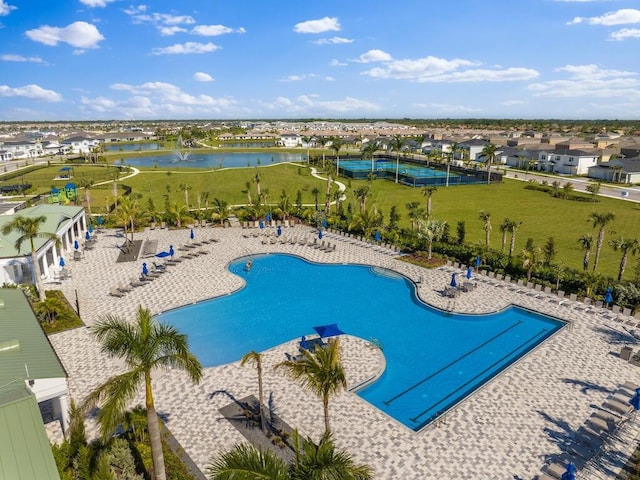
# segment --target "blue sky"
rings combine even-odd
[[[243,0],[156,0],[141,4],[127,0],[0,0],[0,121],[30,120],[319,118],[511,118],[638,119],[640,110],[640,0],[383,0]]]

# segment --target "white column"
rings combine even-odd
[[[51,277],[50,276],[49,271],[49,267],[47,257],[47,252],[45,251],[41,258],[42,268],[41,273],[43,273],[45,278]]]
[[[62,396],[52,399],[52,405],[53,415],[55,419],[60,419],[63,432],[65,436],[69,426],[70,421],[69,414],[69,404],[68,395],[62,395]]]

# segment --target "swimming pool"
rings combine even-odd
[[[313,326],[337,322],[344,332],[363,338],[380,340],[387,363],[385,373],[375,382],[356,393],[364,399],[413,430],[419,430],[512,364],[563,326],[563,322],[516,307],[490,315],[457,315],[443,312],[425,305],[416,297],[413,283],[397,273],[371,266],[314,264],[290,255],[273,254],[252,257],[253,265],[249,273],[243,269],[247,258],[235,261],[228,266],[231,272],[245,279],[247,286],[235,293],[166,312],[159,317],[188,335],[191,348],[205,367],[216,366],[239,360],[249,350],[261,351],[313,332]]]

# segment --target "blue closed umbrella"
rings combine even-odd
[[[377,229],[374,234],[374,238],[375,242],[380,242],[381,240],[380,232]]]
[[[190,239],[193,240],[195,236],[194,231],[192,228],[190,231]]]
[[[476,270],[481,264],[481,258],[479,254],[476,258],[475,262]]]
[[[278,226],[276,232],[278,237],[279,236],[283,233],[282,232],[281,226]]]
[[[165,258],[171,255],[169,252],[163,251],[156,254],[155,257],[161,258]]]
[[[74,244],[73,245],[75,250],[78,250],[79,248],[79,244],[77,240],[74,240]]]
[[[98,225],[102,225],[103,223],[103,218],[100,216],[98,216],[97,221]]]
[[[318,234],[318,238],[321,239],[323,238],[323,235],[322,230],[319,230]]]
[[[328,224],[326,219],[323,219],[322,222],[322,226],[323,228],[327,228]]]
[[[634,408],[636,412],[640,410],[640,394],[636,393],[629,401],[629,402]],[[638,392],[638,390],[635,391]]]
[[[264,222],[265,221],[261,220],[259,222],[259,227],[260,229],[264,229],[265,225],[264,226]]]
[[[170,245],[169,252],[170,256],[173,257],[175,253],[175,251],[173,245]]]
[[[66,267],[65,266],[65,261],[63,257],[60,257],[59,262],[59,266],[62,268]]]
[[[88,240],[90,239],[90,235],[89,231],[86,231],[85,234],[85,239]]]
[[[147,263],[145,262],[142,267],[142,275],[147,276],[149,272],[148,270]]]
[[[570,462],[566,467],[566,471],[562,474],[561,479],[562,480],[575,480],[575,474],[577,469],[576,468],[574,464]]]
[[[270,222],[271,220],[271,216],[270,212],[267,212],[265,218],[267,222]]]
[[[607,306],[611,303],[613,302],[612,289],[612,287],[608,287],[608,288],[604,297],[604,301]]]
[[[89,233],[92,234],[93,234],[94,229],[93,228],[92,224],[90,224],[88,230]]]
[[[470,280],[472,276],[472,269],[473,268],[469,267],[468,266],[466,274],[466,278]]]
[[[456,273],[453,273],[452,276],[450,284],[451,287],[457,287]]]

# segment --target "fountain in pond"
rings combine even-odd
[[[184,148],[184,142],[180,134],[176,141],[176,150],[174,150],[175,159],[171,163],[184,162],[188,161],[190,153],[188,150]]]

